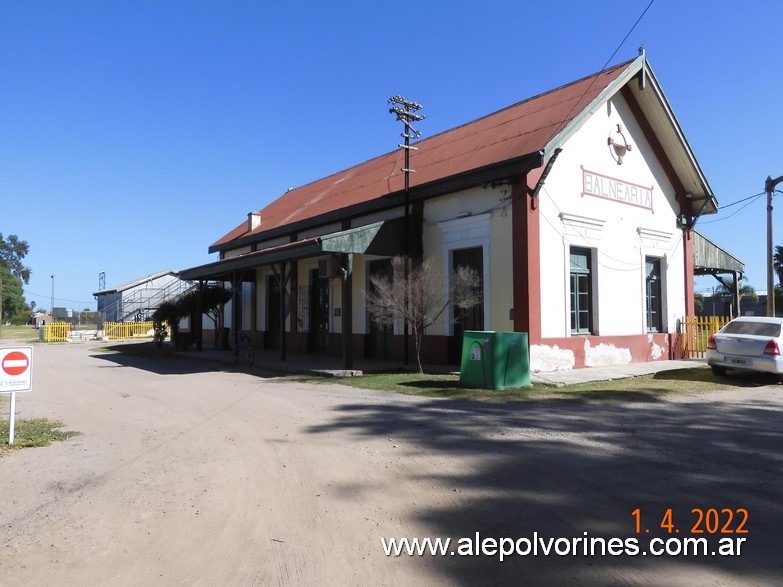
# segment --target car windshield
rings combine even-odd
[[[730,334],[736,334],[751,335],[775,337],[779,337],[781,333],[781,324],[777,323],[744,321],[739,320],[731,322],[724,327],[721,333]]]

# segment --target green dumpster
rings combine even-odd
[[[522,387],[531,385],[528,344],[528,333],[522,332],[464,331],[460,375],[460,382],[466,385],[500,390],[511,387]]]

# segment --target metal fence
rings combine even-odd
[[[39,340],[43,342],[65,342],[69,337],[72,326],[69,322],[54,322],[40,326],[39,334]]]
[[[105,322],[104,325],[105,336],[111,339],[122,339],[135,338],[152,337],[154,333],[153,321],[142,321],[140,322],[127,322],[123,323],[113,322]]]
[[[726,324],[732,319],[730,317],[718,316],[704,316],[700,317],[687,317],[682,320],[682,358],[703,358],[705,355],[707,343],[709,336],[716,333]]]

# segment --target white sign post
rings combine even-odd
[[[10,395],[10,408],[9,421],[8,444],[11,445],[14,443],[15,431],[15,413],[16,393],[12,392]]]
[[[32,391],[32,347],[8,347],[0,348],[0,393],[10,393],[9,437],[8,444],[14,444],[16,392]]]

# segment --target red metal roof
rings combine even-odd
[[[542,149],[628,66],[627,62],[521,102],[476,120],[417,142],[418,150],[411,153],[411,166],[417,170],[411,177],[411,186],[421,185],[534,153]],[[248,231],[246,221],[214,243],[214,248],[239,238],[262,233],[404,190],[403,152],[399,149],[298,188],[290,190],[260,211],[261,225],[252,231]]]

